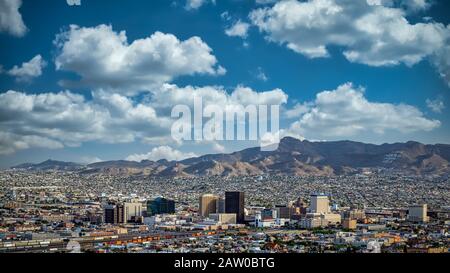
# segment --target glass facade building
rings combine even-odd
[[[151,216],[159,214],[171,214],[175,213],[175,201],[171,200],[165,198],[159,197],[155,199],[147,202],[147,215]]]

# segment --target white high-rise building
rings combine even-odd
[[[124,218],[125,222],[130,221],[131,221],[133,217],[141,217],[142,215],[143,208],[142,203],[134,201],[130,202],[126,202],[123,204],[124,210]]]
[[[310,212],[313,213],[317,213],[326,214],[330,213],[330,206],[328,196],[327,196],[323,194],[312,194],[311,197]]]
[[[427,215],[427,204],[424,204],[420,205],[414,205],[409,208],[408,219],[409,220],[415,222],[428,222],[429,219]]]

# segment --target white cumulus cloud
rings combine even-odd
[[[69,30],[58,35],[55,43],[59,51],[55,61],[56,68],[60,70],[71,71],[82,77],[79,84],[86,85],[92,88],[100,88],[128,94],[134,94],[138,91],[147,90],[157,85],[170,81],[178,76],[199,74],[222,75],[227,71],[222,67],[217,65],[217,59],[212,53],[212,49],[198,37],[192,37],[182,42],[175,35],[156,32],[148,38],[135,40],[129,45],[125,31],[115,32],[111,26],[104,25],[88,28],[72,25]],[[74,83],[64,81],[62,85],[69,86]]]
[[[0,0],[0,32],[6,32],[14,36],[21,37],[25,35],[27,31],[27,27],[23,21],[22,16],[19,11],[19,10],[22,5],[22,0]]]
[[[129,143],[150,135],[157,137],[167,136],[170,132],[171,120],[167,117],[158,117],[155,110],[148,104],[134,102],[130,99],[118,94],[113,94],[98,92],[94,94],[93,100],[87,101],[83,96],[66,91],[57,93],[28,94],[11,90],[0,95],[0,131],[3,132],[0,150],[4,153],[11,153],[17,150],[35,147],[47,146],[51,148],[61,148],[65,146],[73,147],[78,146],[85,142],[94,141],[105,143]]]
[[[382,135],[389,131],[401,133],[408,133],[420,131],[430,131],[437,128],[441,125],[440,121],[426,118],[420,110],[410,105],[373,102],[368,101],[365,97],[363,88],[355,88],[350,82],[339,87],[335,90],[329,91],[325,91],[318,93],[315,100],[308,105],[308,108],[299,107],[299,119],[291,125],[290,130],[304,136],[309,139],[320,139],[341,138],[368,135]]]
[[[165,84],[160,90],[154,93],[152,104],[156,109],[164,109],[168,110],[177,105],[187,105],[193,108],[195,96],[201,98],[205,107],[209,105],[220,105],[224,110],[235,105],[241,105],[245,106],[250,105],[281,105],[287,103],[288,96],[284,91],[280,89],[258,92],[248,87],[242,86],[238,86],[230,93],[223,88],[218,86],[212,86],[196,87],[190,86],[182,87],[172,84]]]
[[[19,150],[23,150],[31,148],[38,148],[57,149],[65,147],[63,144],[57,141],[48,138],[35,135],[22,135],[6,132],[0,132],[0,155],[6,155],[14,153]]]
[[[150,152],[143,154],[134,154],[127,157],[126,160],[140,162],[144,160],[159,161],[157,160],[165,159],[169,161],[177,161],[189,158],[195,157],[198,156],[194,153],[188,152],[190,153],[184,153],[169,146],[160,146],[153,148]]]
[[[265,33],[268,40],[286,45],[290,49],[311,58],[330,57],[329,47],[342,47],[344,55],[348,61],[373,66],[387,66],[403,64],[411,66],[421,61],[425,58],[437,55],[436,62],[440,65],[445,64],[449,57],[448,51],[440,51],[443,47],[449,43],[450,31],[444,24],[432,22],[424,23],[410,23],[406,17],[405,11],[402,7],[406,4],[396,3],[387,4],[388,1],[313,0],[304,1],[288,0],[278,2],[272,7],[258,8],[250,13],[251,22],[258,27],[261,32]],[[427,1],[410,1],[407,6],[412,6],[426,8]],[[447,75],[448,69],[441,69],[441,74]]]
[[[427,0],[367,0],[367,3],[371,5],[380,5],[390,7],[398,7],[404,9],[406,12],[411,13],[427,10],[431,5],[433,1]]]
[[[202,6],[209,2],[210,2],[214,4],[217,2],[214,0],[187,0],[185,8],[188,10],[194,10],[198,9]]]
[[[248,34],[248,29],[249,31],[250,24],[243,22],[240,20],[238,20],[229,28],[225,30],[226,35],[233,37],[235,37],[246,38]]]
[[[431,110],[436,113],[440,113],[445,109],[445,105],[443,100],[442,97],[439,97],[435,99],[427,99],[426,102],[427,107]]]
[[[81,0],[66,0],[67,4],[70,6],[81,6]]]
[[[436,67],[437,71],[441,77],[447,84],[450,88],[450,45],[448,42],[446,45],[437,50],[437,51],[432,57],[431,61],[435,67]],[[450,33],[450,25],[446,27]]]
[[[236,105],[263,104],[271,105],[287,103],[288,96],[280,89],[263,92],[258,92],[246,87],[238,86],[230,93],[220,87],[207,86],[203,87],[180,87],[169,84],[165,84],[150,95],[138,101],[120,94],[97,90],[92,93],[92,99],[87,100],[84,96],[67,91],[56,93],[29,94],[11,90],[0,94],[0,132],[2,132],[0,143],[0,153],[13,153],[20,150],[44,146],[50,148],[77,147],[87,142],[113,143],[131,143],[137,141],[150,144],[165,143],[172,144],[177,142],[171,138],[171,126],[175,120],[171,118],[171,111],[174,106],[180,104],[190,106],[193,112],[193,102],[195,96],[202,96],[205,108],[209,105],[217,105],[226,110],[231,109]],[[210,142],[216,150],[224,149],[214,142]]]
[[[41,76],[43,68],[45,68],[47,64],[45,60],[43,59],[41,55],[37,55],[29,61],[28,62],[24,62],[21,66],[15,66],[10,70],[6,73],[9,75],[14,77],[19,81],[29,81],[34,78]]]

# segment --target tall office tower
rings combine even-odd
[[[321,213],[325,214],[330,213],[329,201],[328,196],[327,196],[323,194],[312,194],[311,197],[310,211],[313,213]]]
[[[245,207],[245,196],[243,192],[226,192],[225,195],[225,212],[228,213],[235,213],[236,215],[236,219],[238,224],[244,224],[245,222],[244,205]]]
[[[210,194],[205,194],[199,197],[199,212],[202,217],[209,217],[209,215],[217,212],[217,200],[220,198],[216,195]]]
[[[117,223],[116,214],[116,206],[114,205],[108,205],[104,206],[104,223],[115,224]]]
[[[109,204],[104,207],[104,222],[106,223],[115,224],[126,223],[125,219],[124,218],[124,206],[121,204]]]
[[[138,202],[127,202],[123,204],[124,210],[124,218],[125,222],[132,221],[132,220],[142,216],[142,211],[143,211],[142,207],[142,203]]]
[[[420,205],[415,205],[410,207],[409,210],[408,216],[408,220],[415,222],[428,222],[427,209],[427,204],[424,204]]]
[[[216,201],[216,212],[219,213],[225,213],[225,199],[221,197],[219,197]]]
[[[151,215],[151,216],[159,214],[171,214],[175,213],[175,202],[172,200],[166,199],[162,197],[159,197],[155,199],[147,202],[147,215]]]
[[[125,212],[124,205],[121,203],[117,204],[116,205],[116,213],[117,223],[127,223],[127,219],[125,217]]]

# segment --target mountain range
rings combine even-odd
[[[281,140],[279,148],[273,151],[262,151],[259,147],[251,148],[229,154],[213,154],[177,161],[169,161],[165,160],[155,161],[144,160],[140,162],[128,161],[111,161],[95,163],[87,165],[49,160],[38,164],[23,164],[12,168],[36,171],[58,170],[63,171],[75,171],[85,173],[102,173],[122,175],[139,175],[161,177],[229,176],[270,174],[283,175],[298,175],[327,176],[359,173],[378,170],[399,172],[407,174],[422,175],[428,174],[435,175],[448,175],[450,171],[450,145],[443,144],[429,145],[411,141],[406,143],[400,143],[376,145],[350,141],[322,142],[312,142],[288,137]]]

